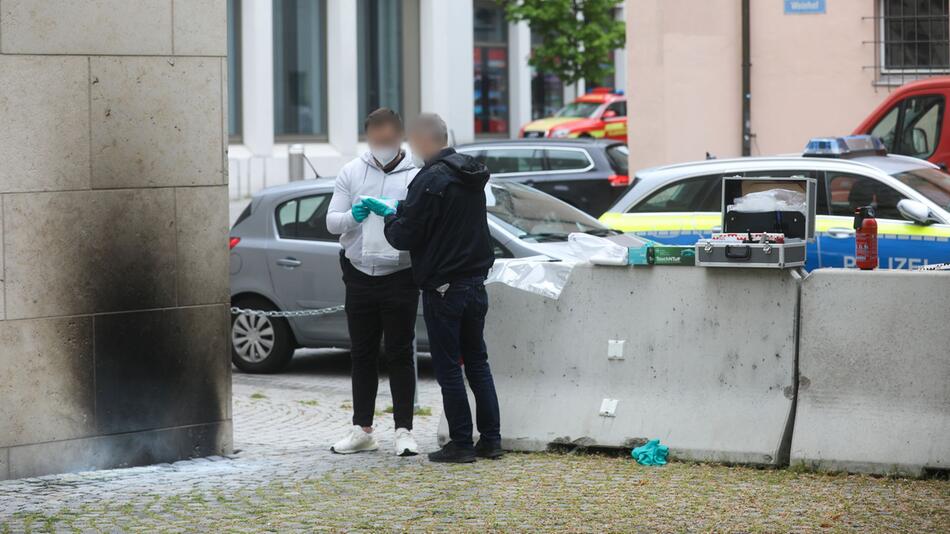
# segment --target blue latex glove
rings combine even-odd
[[[382,217],[395,214],[396,210],[395,208],[378,199],[371,197],[363,199],[363,205],[367,207],[371,212]]]
[[[355,205],[351,207],[351,212],[354,218],[358,223],[362,223],[366,219],[370,213],[370,208],[361,203]]]
[[[660,444],[659,440],[652,440],[644,445],[633,449],[631,455],[639,464],[649,466],[657,466],[666,464],[669,450],[667,446]]]

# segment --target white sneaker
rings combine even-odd
[[[366,433],[359,425],[354,425],[346,437],[335,443],[331,448],[332,452],[340,454],[350,454],[367,451],[373,451],[378,449],[378,444],[372,433]]]
[[[418,446],[416,441],[409,430],[405,428],[398,428],[395,432],[395,454],[402,457],[409,456],[413,456],[418,454]]]

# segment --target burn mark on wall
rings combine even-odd
[[[230,364],[227,343],[228,315],[224,305],[198,307],[97,316],[95,320],[96,360],[96,400],[98,408],[98,430],[102,433],[126,432],[223,420],[227,418],[229,369]]]

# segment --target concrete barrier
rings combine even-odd
[[[755,269],[707,269],[683,267],[641,267],[629,268],[577,266],[557,301],[498,284],[488,286],[491,307],[485,334],[500,401],[504,447],[515,450],[543,450],[553,443],[580,443],[591,446],[628,447],[648,438],[660,438],[677,458],[775,465],[787,461],[793,400],[798,281],[791,271]]]
[[[812,272],[803,283],[800,358],[800,386],[791,455],[792,462],[823,470],[921,475],[928,469],[950,469],[950,273],[884,271],[820,270]]]

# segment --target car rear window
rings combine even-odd
[[[578,170],[579,171],[587,169],[591,164],[589,157],[584,150],[554,149],[546,149],[549,170],[558,171]]]
[[[625,145],[619,144],[608,147],[606,151],[607,154],[614,172],[620,175],[628,175],[629,171],[628,158],[628,147]]]
[[[543,171],[543,150],[538,148],[486,148],[475,158],[486,165],[492,174],[500,174]]]
[[[251,216],[252,210],[251,203],[249,203],[241,213],[236,220],[232,226],[232,228],[236,227],[245,220]]]

